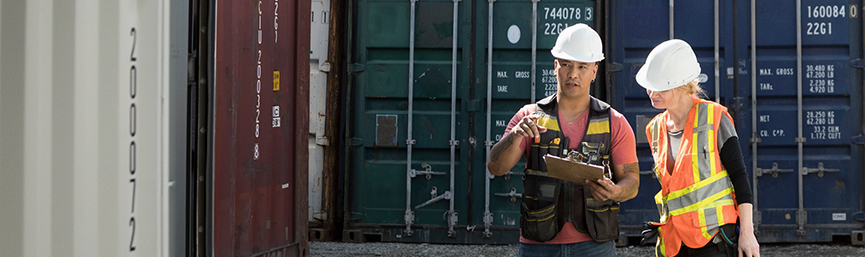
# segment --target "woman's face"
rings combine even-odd
[[[653,107],[657,109],[667,109],[681,102],[681,98],[687,96],[687,93],[679,87],[664,91],[654,91],[647,89],[646,91],[651,101]]]

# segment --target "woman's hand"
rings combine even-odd
[[[746,232],[740,233],[738,243],[738,248],[739,256],[752,257],[750,256],[758,257],[760,256],[759,245],[753,232],[753,231]]]

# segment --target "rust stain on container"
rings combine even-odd
[[[307,222],[307,185],[308,157],[307,140],[309,116],[309,82],[305,77],[308,71],[310,41],[309,24],[310,2],[281,0],[243,1],[217,0],[216,4],[215,27],[215,94],[213,160],[213,256],[303,256],[308,255]]]

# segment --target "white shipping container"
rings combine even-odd
[[[186,58],[188,27],[188,1],[88,0],[66,1],[28,0],[24,1],[4,1],[0,7],[0,118],[0,200],[0,250],[3,256],[182,256],[185,250],[186,158]]]
[[[325,130],[327,83],[327,77],[330,65],[326,63],[328,59],[328,52],[330,0],[312,0],[311,7],[312,8],[310,38],[311,43],[310,48],[310,118],[309,127],[310,135],[308,147],[309,151],[309,221],[323,220],[331,217],[325,217],[326,213],[322,212],[324,189],[323,180],[324,147],[328,142],[326,133],[335,134],[335,132]]]

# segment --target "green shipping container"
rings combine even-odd
[[[519,210],[524,162],[520,162],[507,176],[491,177],[486,169],[487,155],[492,145],[500,139],[512,115],[522,106],[556,92],[556,79],[553,73],[553,59],[549,52],[555,42],[558,32],[570,25],[585,23],[593,27],[600,22],[601,7],[593,1],[530,1],[526,0],[470,1],[417,1],[361,0],[350,4],[348,49],[350,63],[348,141],[346,152],[346,199],[344,241],[426,242],[433,243],[498,244],[517,243],[519,238]],[[603,65],[593,92],[603,83]]]

